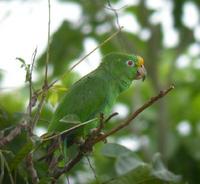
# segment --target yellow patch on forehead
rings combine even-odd
[[[137,56],[138,62],[137,61],[137,66],[142,67],[140,66],[144,65],[144,60],[141,56]]]

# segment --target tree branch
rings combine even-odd
[[[26,124],[27,126],[27,142],[30,138],[31,142],[33,142],[32,138],[33,132],[33,128],[34,128],[32,120],[32,108],[36,103],[37,99],[35,99],[35,95],[33,95],[32,87],[33,89],[32,82],[32,76],[35,60],[35,59],[37,52],[37,48],[36,48],[32,56],[32,62],[30,67],[30,71],[28,80],[29,84],[29,104],[27,108],[27,111],[29,115],[29,117]],[[26,161],[27,169],[30,174],[33,183],[36,184],[40,181],[39,180],[36,169],[34,167],[33,159],[33,155],[34,154],[30,153],[26,156]]]
[[[146,109],[152,105],[160,99],[166,95],[172,90],[174,89],[174,86],[172,85],[167,89],[159,92],[159,94],[153,97],[152,97],[145,103],[133,113],[124,121],[122,123],[103,135],[99,132],[101,132],[101,129],[98,129],[98,131],[94,133],[96,134],[91,134],[80,147],[78,154],[65,165],[64,167],[60,168],[56,168],[54,174],[52,182],[53,183],[63,174],[70,171],[84,156],[86,152],[87,153],[90,152],[95,144],[106,139],[108,136],[112,135],[126,127],[141,113]],[[100,125],[102,128],[101,121],[101,116],[100,119]],[[103,121],[107,121],[107,119]]]
[[[51,22],[51,2],[52,1],[48,0],[48,37],[47,50],[46,57],[45,72],[44,85],[47,86],[48,86],[48,67],[50,51],[50,30],[51,26],[50,28]]]
[[[3,137],[0,141],[0,147],[2,147],[10,142],[17,136],[21,133],[22,129],[26,127],[26,123],[25,122],[21,122],[23,123],[20,123],[10,132],[9,133],[7,136]]]
[[[27,124],[27,128],[30,135],[32,135],[33,128],[32,123],[33,125],[32,121],[31,116],[32,118],[32,106],[33,108],[35,104],[37,100],[36,100],[34,95],[33,94],[33,89],[32,91],[33,86],[32,81],[32,76],[35,60],[35,59],[37,52],[37,48],[36,48],[33,53],[32,58],[32,62],[30,67],[29,78],[28,76],[29,90],[29,104],[27,108],[27,112],[29,116],[29,123]]]
[[[38,106],[38,110],[35,117],[34,118],[32,122],[35,122],[37,122],[39,118],[39,115],[41,111],[46,95],[46,93],[44,93],[44,89],[45,87],[46,91],[52,87],[53,85],[59,81],[59,79],[58,79],[54,81],[47,86],[43,87],[44,88],[39,90],[33,95],[32,96],[32,100],[31,100],[34,105],[35,105],[35,101],[36,102],[39,95],[43,95],[42,96],[41,100]],[[12,131],[5,137],[1,140],[0,141],[0,147],[2,147],[10,142],[17,136],[21,133],[21,129],[26,127],[24,120],[23,122],[18,124],[16,128]],[[79,61],[74,65],[66,72],[61,76],[61,78],[63,77],[71,71],[79,64],[96,50],[103,46],[104,45],[119,33],[123,28],[122,26],[121,28],[112,34],[105,40],[99,45],[96,47]],[[31,126],[35,127],[35,123]]]
[[[174,86],[172,85],[167,89],[159,92],[159,94],[155,96],[150,98],[149,101],[148,101],[143,105],[139,108],[132,114],[123,122],[116,127],[112,129],[112,130],[105,134],[99,137],[95,140],[95,144],[96,143],[100,141],[104,140],[109,136],[117,132],[130,124],[132,121],[133,120],[142,112],[147,108],[157,101],[161,98],[168,94],[173,88],[174,90]]]
[[[29,82],[29,101],[28,112],[30,117],[31,117],[32,111],[32,107],[33,107],[35,103],[34,104],[35,100],[34,99],[34,103],[33,101],[32,94],[33,96],[32,91],[32,76],[35,60],[35,59],[37,52],[37,47],[36,47],[33,53],[32,58],[32,62],[30,67]]]
[[[32,75],[34,60],[35,60],[36,50],[35,53],[33,56],[33,59],[30,73],[29,82],[30,97],[29,108],[30,122],[27,127],[28,127],[29,131],[27,137],[29,139],[34,143],[34,142],[33,138],[32,140],[33,130],[37,123],[39,119],[41,112],[46,96],[46,94],[48,90],[48,69],[50,46],[50,33],[51,11],[51,7],[50,0],[48,0],[48,38],[47,51],[45,69],[45,73],[44,82],[42,90],[42,97],[40,102],[38,105],[36,113],[33,119],[33,121],[31,117],[32,111]],[[37,184],[39,182],[39,178],[36,170],[34,166],[33,158],[33,154],[32,152],[28,154],[26,158],[26,162],[28,171],[30,174],[32,181],[33,184]]]
[[[51,18],[51,2],[52,1],[48,0],[48,35],[47,52],[46,56],[45,73],[44,82],[41,93],[42,96],[35,115],[32,122],[32,130],[35,127],[39,119],[42,108],[45,100],[48,89],[49,89],[48,84],[48,66],[50,54],[50,34]],[[37,94],[36,92],[36,96],[39,96],[38,92]]]
[[[33,153],[29,153],[27,157],[26,158],[26,163],[28,172],[29,172],[32,179],[32,183],[34,184],[36,184],[40,181],[39,180],[36,169],[34,168],[33,157]]]
[[[107,1],[109,8],[108,9],[113,11],[116,18],[116,23],[118,28],[120,28],[121,27],[119,21],[119,17],[116,9],[112,7],[110,0],[107,0]]]

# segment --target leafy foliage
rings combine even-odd
[[[105,168],[102,167],[102,172],[101,170],[100,172],[101,168],[98,168],[99,164],[96,164],[97,170],[101,179],[103,183],[106,177],[108,183],[120,183],[118,184],[124,183],[128,184],[135,183],[135,184],[140,183],[164,183],[162,182],[171,183],[178,183],[180,180],[180,176],[175,175],[166,169],[166,168],[161,160],[160,155],[158,153],[154,155],[152,163],[146,163],[139,158],[134,152],[118,144],[110,143],[106,143],[108,144],[103,145],[100,153],[101,155],[101,159],[100,161],[104,160],[102,165],[111,165],[111,166],[114,170],[114,175],[109,172],[105,172]],[[96,150],[94,158],[96,159],[96,163],[98,163],[99,159],[99,152],[100,150]],[[102,158],[103,155],[104,158]]]
[[[158,9],[154,9],[146,6],[145,1],[140,0],[136,5],[130,5],[118,10],[119,15],[128,13],[132,17],[136,19],[140,28],[138,33],[123,31],[116,37],[100,49],[102,55],[115,51],[135,53],[141,55],[145,58],[145,63],[148,73],[148,79],[142,84],[134,83],[133,87],[128,90],[120,96],[117,103],[123,104],[128,112],[135,110],[141,103],[165,86],[171,83],[175,84],[176,89],[167,99],[160,101],[157,106],[153,106],[145,111],[137,120],[134,125],[115,135],[111,138],[115,143],[102,145],[100,144],[96,145],[92,156],[96,174],[101,181],[105,181],[110,184],[149,183],[180,183],[179,176],[172,174],[175,173],[182,176],[183,182],[194,183],[200,183],[200,179],[199,175],[200,171],[200,149],[198,141],[200,138],[199,117],[200,99],[199,90],[200,86],[199,79],[200,75],[198,66],[199,58],[199,53],[193,57],[189,51],[191,47],[195,45],[199,46],[198,40],[195,37],[195,30],[184,24],[183,19],[184,7],[187,2],[194,3],[199,11],[199,0],[179,0],[171,1],[173,9],[172,13],[173,25],[179,35],[179,39],[178,43],[171,47],[165,45],[164,40],[166,36],[166,31],[163,26],[162,22],[152,23],[151,18],[160,12]],[[107,1],[92,0],[84,1],[72,1],[60,0],[64,3],[74,2],[80,6],[82,14],[81,20],[78,25],[65,20],[52,37],[50,52],[50,65],[52,72],[50,76],[50,80],[60,77],[70,66],[70,65],[82,55],[84,51],[84,43],[85,39],[90,38],[101,44],[116,28],[116,18],[113,12],[107,8]],[[27,183],[30,179],[26,173],[27,169],[24,162],[27,153],[32,150],[31,146],[24,148],[27,143],[24,133],[0,151],[0,163],[1,167],[0,182],[8,183],[12,180],[9,175],[13,169],[16,173],[16,183]],[[14,89],[10,92],[0,93],[0,138],[7,135],[21,119],[27,116],[24,112],[28,97],[28,91],[26,86],[16,90]],[[62,96],[74,81],[79,78],[77,73],[73,72],[65,78],[60,80],[60,84],[52,88],[47,95],[48,101],[43,108],[37,127],[46,129],[56,106]],[[78,164],[70,173],[70,177],[74,180],[74,183],[97,183],[94,178],[90,177],[91,169],[85,166],[85,161]],[[46,50],[37,61],[37,71],[40,77],[35,82],[36,87],[43,80],[43,71],[45,63]],[[50,179],[46,173],[48,169],[44,164],[36,161],[37,170],[41,179],[40,183],[47,183]],[[131,146],[136,145],[140,145],[134,147],[134,151],[120,145],[122,140],[128,140],[129,144],[131,139]],[[18,58],[27,73],[26,82],[30,73],[30,66],[26,64],[22,58]],[[189,64],[184,67],[179,67],[181,56],[189,58]],[[117,118],[107,124],[106,128],[109,129],[121,121],[121,118]],[[161,152],[162,156],[169,167],[169,171],[163,164],[156,152]],[[46,152],[42,150],[34,155],[34,161]],[[147,30],[149,31],[149,37],[143,39],[140,34]],[[121,8],[114,5],[120,0],[111,1],[114,8]],[[180,131],[184,126],[189,127],[185,133]],[[9,155],[5,150],[12,150],[12,156]],[[4,74],[0,69],[0,81]],[[64,182],[64,177],[59,180],[60,184]],[[97,31],[103,27],[105,31]],[[154,160],[151,164],[149,160]]]

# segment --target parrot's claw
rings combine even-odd
[[[81,145],[85,142],[85,141],[83,137],[79,137],[73,142],[76,144],[80,146]]]
[[[101,131],[99,134],[101,136],[105,135],[105,133]],[[107,143],[107,139],[104,139],[103,142],[106,143]]]
[[[90,134],[93,135],[97,133],[98,129],[99,128],[94,128],[90,130]]]
[[[90,134],[93,135],[97,134],[97,131],[100,129],[97,128],[92,129],[90,130]],[[99,134],[95,136],[101,136],[105,134],[103,131],[101,131],[98,133]],[[107,140],[106,139],[102,142],[107,143]]]

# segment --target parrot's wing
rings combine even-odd
[[[65,138],[65,143],[69,146],[73,144],[73,140],[88,134],[88,131],[95,127],[98,120],[97,116],[100,112],[105,113],[108,108],[110,100],[110,83],[105,76],[101,77],[97,76],[95,72],[84,77],[73,85],[68,91],[58,106],[55,112],[51,122],[48,128],[48,132],[53,132],[59,134],[65,133],[68,134]],[[63,145],[65,149],[66,153],[66,145]]]
[[[82,123],[94,118],[100,113],[106,113],[107,109],[107,106],[109,106],[109,88],[108,81],[102,78],[97,77],[93,76],[86,76],[80,80],[72,86],[62,100],[57,109],[55,113],[52,121],[49,127],[49,131],[62,131],[72,127],[73,125],[70,123],[66,123],[71,119],[73,123],[74,122],[82,122]],[[63,122],[62,120],[64,117],[65,121]]]
[[[85,77],[84,79],[79,81],[76,85],[74,85],[67,98],[68,98],[68,103],[71,104],[71,108],[73,112],[73,114],[76,114],[82,122],[85,121],[89,120],[93,118],[98,114],[102,112],[103,113],[105,113],[106,107],[109,103],[109,90],[108,81],[103,78],[93,77]]]

